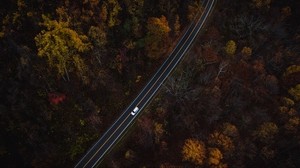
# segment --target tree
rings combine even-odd
[[[222,133],[215,131],[214,133],[210,134],[208,140],[209,144],[214,145],[212,146],[220,147],[223,151],[228,152],[230,152],[234,150],[234,146],[233,142],[230,137],[227,136]]]
[[[204,160],[206,157],[206,150],[205,145],[203,142],[196,139],[186,139],[184,145],[182,149],[183,160],[185,161],[189,161],[197,165],[203,165],[204,161]]]
[[[128,13],[133,16],[141,17],[143,14],[144,0],[125,0],[124,2],[127,8]]]
[[[232,57],[233,57],[234,53],[235,54],[237,46],[236,45],[235,41],[231,40],[230,40],[226,43],[225,50],[226,54]]]
[[[107,43],[107,37],[106,32],[104,28],[105,27],[98,26],[100,27],[96,26],[98,27],[94,26],[91,26],[89,30],[88,34],[95,47],[104,47]]]
[[[249,58],[252,54],[252,48],[248,47],[243,47],[242,51],[241,52],[244,57],[246,60],[249,59]]]
[[[274,137],[278,132],[278,128],[276,124],[272,122],[265,122],[257,128],[254,132],[253,136],[262,142],[266,143],[270,143],[270,141],[274,139]]]
[[[295,102],[291,99],[287,97],[283,97],[282,100],[283,104],[288,107],[290,107],[294,106]]]
[[[108,2],[106,6],[108,13],[108,17],[107,19],[108,23],[108,27],[112,27],[120,24],[120,20],[118,19],[118,15],[119,13],[122,9],[118,1],[116,0],[108,0]]]
[[[101,7],[100,18],[103,22],[106,22],[108,17],[108,13],[107,4],[105,3],[103,3]]]
[[[170,30],[171,30],[168,24],[168,22],[165,16],[161,16],[160,18],[152,17],[148,19],[147,26],[147,31],[148,29],[147,35],[145,40],[146,46],[146,52],[148,53],[148,57],[155,59],[157,59],[163,54],[162,49],[166,49],[167,47],[169,35]]]
[[[286,70],[284,74],[284,76],[287,76],[294,73],[300,72],[300,66],[298,65],[293,65],[289,66]]]
[[[68,71],[69,73],[74,68],[78,75],[83,76],[86,70],[86,66],[83,60],[80,55],[82,53],[88,51],[91,47],[87,36],[78,34],[78,33],[70,28],[70,20],[64,21],[62,19],[56,20],[52,20],[47,17],[43,15],[43,21],[42,25],[48,29],[42,31],[35,37],[35,41],[38,48],[38,56],[42,57],[46,57],[48,62],[49,66],[56,69],[59,75],[63,76],[63,78],[66,74],[68,81],[69,79]]]
[[[292,117],[291,117],[284,126],[285,129],[291,132],[292,132],[296,133],[299,128],[300,124],[300,118],[296,116]]]
[[[208,148],[208,165],[213,166],[218,166],[221,162],[221,161],[223,158],[223,156],[221,152],[218,148]]]
[[[300,84],[295,85],[297,86],[291,88],[288,90],[289,94],[293,97],[295,101],[299,101],[300,99]]]
[[[126,29],[131,29],[131,31],[134,35],[136,37],[140,37],[142,33],[142,27],[140,23],[143,15],[144,13],[144,0],[125,0],[125,4],[127,8],[127,10],[131,18],[129,22],[129,19],[127,22],[129,27]]]
[[[233,138],[238,136],[239,132],[238,134],[238,130],[236,126],[230,123],[224,123],[222,126],[222,133],[225,135]]]

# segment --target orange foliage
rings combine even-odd
[[[206,150],[205,145],[203,142],[196,139],[187,139],[186,138],[185,143],[182,149],[183,159],[185,161],[189,161],[197,165],[203,165],[204,161],[204,160],[206,157]]]
[[[148,54],[148,57],[155,59],[157,59],[163,54],[162,49],[167,48],[168,41],[169,35],[170,30],[171,30],[168,24],[168,22],[165,16],[162,16],[159,18],[152,17],[148,19],[147,25],[147,29],[148,31],[147,36],[145,40],[146,46],[146,50]]]
[[[208,151],[209,158],[208,159],[208,165],[212,165],[215,166],[219,165],[223,157],[222,153],[221,152],[218,148],[209,148]]]
[[[222,133],[215,131],[215,132],[209,135],[209,137],[208,142],[212,145],[219,147],[225,151],[225,152],[229,152],[233,151],[235,147],[234,146],[233,142],[230,137],[227,136]]]

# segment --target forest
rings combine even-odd
[[[89,148],[109,127],[135,97],[166,58],[197,13],[203,11],[203,0],[84,0],[80,1],[2,0],[0,4],[0,81],[0,126],[0,163],[2,167],[73,167]],[[265,167],[300,168],[300,39],[299,12],[300,2],[295,0],[219,0],[211,16],[193,46],[180,64],[163,85],[159,92],[133,125],[127,134],[107,156],[100,167],[157,167],[161,168],[192,167],[224,168]]]

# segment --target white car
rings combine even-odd
[[[131,113],[131,115],[134,115],[138,112],[139,108],[137,107],[135,107]]]

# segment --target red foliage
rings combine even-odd
[[[66,95],[62,93],[57,93],[53,92],[55,93],[48,93],[48,99],[51,104],[55,104],[56,105],[62,102],[66,99]]]

